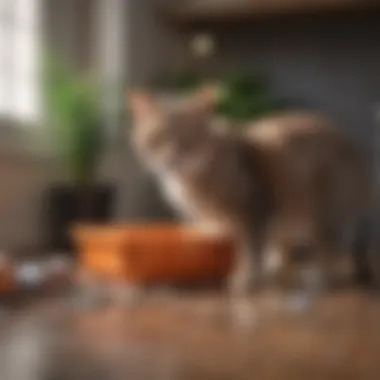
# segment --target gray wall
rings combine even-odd
[[[64,0],[44,0],[44,25],[45,43],[56,52],[61,55],[65,55],[65,58],[71,61],[72,65],[76,68],[86,70],[93,65],[93,24],[96,0]]]

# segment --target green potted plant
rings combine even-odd
[[[278,109],[278,106],[272,96],[268,85],[262,77],[242,71],[237,70],[232,72],[222,75],[212,81],[219,89],[219,95],[215,107],[216,114],[235,124],[243,124]],[[196,90],[210,82],[207,78],[192,71],[186,71],[178,73],[169,71],[160,73],[152,81],[152,87],[158,90],[182,93]]]
[[[258,76],[251,74],[237,71],[227,75],[219,81],[220,95],[216,107],[216,112],[221,116],[234,123],[242,124],[269,113],[273,111],[277,108],[270,92],[269,87],[264,79]]]
[[[70,250],[71,246],[68,231],[71,225],[80,221],[93,222],[104,222],[110,219],[114,196],[112,186],[100,183],[98,179],[98,168],[102,155],[105,141],[103,120],[100,103],[100,95],[95,86],[88,80],[66,66],[63,61],[55,57],[49,57],[44,68],[43,77],[45,106],[49,117],[49,128],[54,146],[63,170],[68,180],[53,185],[48,189],[47,200],[48,236],[50,249]]]

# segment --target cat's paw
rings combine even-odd
[[[231,296],[245,296],[256,292],[262,289],[263,285],[263,281],[261,273],[256,273],[252,271],[246,270],[240,270],[231,274],[228,280],[228,291]]]

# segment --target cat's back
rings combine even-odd
[[[250,124],[244,132],[244,138],[258,145],[264,149],[275,152],[284,157],[298,159],[303,156],[303,163],[308,163],[325,161],[330,162],[338,160],[364,162],[364,155],[357,145],[341,132],[330,119],[318,114],[307,112],[289,112],[275,115],[258,120]]]
[[[269,147],[277,147],[287,145],[300,138],[304,139],[309,138],[315,140],[322,137],[326,140],[337,140],[338,134],[332,122],[327,118],[321,115],[314,113],[299,111],[301,112],[294,112],[280,113],[262,118],[250,123],[244,131],[244,136],[251,140],[259,143],[263,146]]]
[[[262,118],[250,124],[244,132],[244,138],[260,147],[267,157],[268,167],[275,183],[282,188],[281,192],[288,188],[288,193],[294,194],[295,189],[307,189],[312,192],[318,191],[321,186],[315,186],[332,181],[340,185],[342,190],[350,188],[352,193],[352,199],[359,204],[366,203],[371,196],[372,186],[372,179],[369,162],[364,152],[327,118],[321,115],[309,112],[289,112]]]

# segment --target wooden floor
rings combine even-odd
[[[66,300],[43,301],[23,310],[1,315],[0,380],[148,380],[152,379],[173,380],[251,379],[266,380],[330,380],[380,380],[380,301],[370,296],[356,292],[340,292],[317,302],[307,309],[269,295],[246,302],[228,304],[221,296],[204,294],[182,295],[167,294],[151,296],[130,308],[113,307],[89,310]]]

